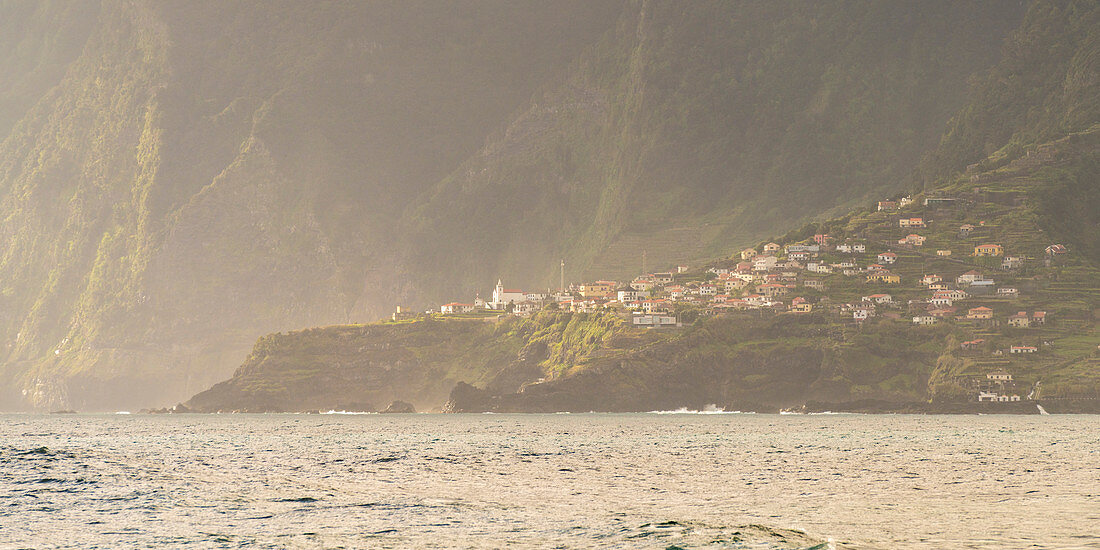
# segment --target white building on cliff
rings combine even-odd
[[[504,310],[509,303],[518,303],[527,301],[527,295],[523,290],[515,289],[505,289],[500,278],[493,292],[492,300],[486,304],[489,309],[498,310]]]

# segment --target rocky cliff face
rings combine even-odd
[[[398,262],[396,220],[404,205],[451,170],[528,99],[533,90],[609,27],[618,5],[614,2],[574,2],[550,6],[535,2],[392,2],[308,4],[213,3],[199,8],[189,1],[6,3],[0,8],[0,70],[0,260],[0,407],[114,409],[169,404],[227,377],[258,334],[318,324],[374,319],[408,297],[413,285]]]

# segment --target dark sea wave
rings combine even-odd
[[[876,548],[1100,548],[1100,431],[1094,416],[964,417],[830,415],[818,416],[650,414],[577,414],[573,415],[105,415],[0,415],[0,548],[697,548],[775,549]]]

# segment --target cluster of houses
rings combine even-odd
[[[967,378],[960,381],[964,387],[969,387],[978,402],[1016,402],[1021,401],[1020,390],[1010,373],[1003,371],[997,371],[980,376]]]
[[[733,259],[708,269],[706,280],[700,281],[695,277],[678,277],[689,270],[685,265],[668,272],[647,273],[627,282],[600,280],[545,292],[531,292],[506,288],[499,279],[489,302],[478,297],[471,303],[452,302],[439,307],[442,314],[458,314],[484,310],[525,316],[547,307],[576,312],[616,309],[630,316],[635,325],[651,327],[678,326],[678,319],[672,314],[677,304],[691,304],[711,315],[736,310],[766,310],[796,314],[810,313],[827,301],[813,301],[814,292],[825,292],[825,275],[838,274],[881,286],[900,285],[903,277],[891,270],[899,261],[899,254],[890,250],[868,254],[868,243],[849,239],[838,243],[830,234],[816,234],[810,239],[783,246],[774,242],[739,252]],[[994,322],[993,309],[983,306],[972,307],[961,313],[955,303],[982,296],[1016,297],[1020,291],[1010,286],[996,287],[994,280],[973,269],[949,281],[937,274],[927,274],[919,281],[929,292],[927,298],[907,301],[913,324],[932,325],[946,319]],[[901,318],[901,306],[889,293],[871,293],[855,303],[833,304],[832,311],[859,322],[878,316]],[[916,231],[929,227],[932,221],[920,216],[899,215],[896,226],[913,231],[897,241],[897,248],[923,248],[927,239]],[[1001,269],[1014,270],[1024,266],[1024,257],[1006,255],[1001,244],[981,244],[974,247],[972,257],[1003,257]],[[1026,327],[1045,322],[1044,312],[1020,313],[1007,319],[1011,326]],[[878,202],[878,211],[895,211],[914,204],[911,197]],[[942,207],[955,199],[948,197],[926,197],[925,206]],[[1055,244],[1047,248],[1048,256],[1066,253],[1064,246]],[[969,236],[976,228],[968,223],[958,229],[960,237]],[[950,256],[951,250],[939,250],[937,256]]]
[[[826,287],[820,275],[838,273],[852,277],[862,277],[865,281],[898,284],[901,278],[887,268],[898,260],[894,252],[879,253],[869,265],[858,265],[857,260],[867,253],[867,244],[848,241],[833,245],[831,235],[819,234],[804,242],[782,246],[771,241],[758,249],[751,247],[738,253],[739,261],[735,259],[707,270],[707,281],[681,281],[679,275],[688,271],[687,266],[678,266],[675,271],[648,273],[623,283],[607,280],[571,285],[556,292],[528,292],[517,289],[507,289],[499,280],[488,302],[478,297],[471,303],[453,302],[440,306],[440,314],[458,314],[486,310],[525,315],[554,304],[557,309],[578,312],[588,312],[608,308],[618,309],[630,314],[635,325],[656,327],[677,326],[679,322],[671,312],[676,304],[692,304],[710,314],[718,314],[730,311],[759,309],[800,314],[812,312],[816,304],[799,293],[799,289],[823,292]],[[838,261],[827,262],[820,259],[824,252],[833,252]],[[881,300],[889,295],[873,295]]]

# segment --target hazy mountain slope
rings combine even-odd
[[[921,170],[924,182],[932,185],[973,163],[983,163],[973,170],[992,168],[1025,154],[1027,146],[1053,140],[1071,133],[1085,130],[1100,120],[1100,6],[1092,1],[1042,0],[1030,4],[1023,21],[1004,43],[1002,60],[976,77],[967,97],[967,103],[951,120],[939,146],[922,161]]]
[[[3,66],[29,85],[0,86],[5,116],[14,121],[0,146],[0,340],[3,406],[114,408],[173,402],[226,376],[259,333],[376,315],[404,290],[394,275],[394,213],[452,169],[530,97],[531,92],[606,30],[617,10],[616,2],[457,2],[209,3],[198,9],[193,2],[106,2],[31,5],[5,2],[0,22],[29,25],[26,37],[0,41]],[[59,24],[75,19],[72,33]]]
[[[1006,2],[936,4],[816,2],[696,3],[641,1],[626,8],[615,30],[576,63],[568,81],[547,89],[534,105],[447,179],[407,216],[417,255],[411,262],[433,297],[445,300],[446,293],[468,293],[501,274],[518,285],[556,286],[557,257],[566,257],[572,280],[587,276],[625,277],[640,271],[642,250],[647,250],[650,267],[709,257],[810,216],[850,205],[873,191],[880,193],[903,188],[923,152],[936,144],[948,119],[965,101],[968,76],[995,63],[1003,36],[1017,24],[1023,6]]]
[[[78,2],[14,0],[2,0],[0,6],[0,70],[0,140],[7,136],[12,127],[41,96],[60,81],[67,67],[79,54],[94,24],[99,7],[96,2]]]

